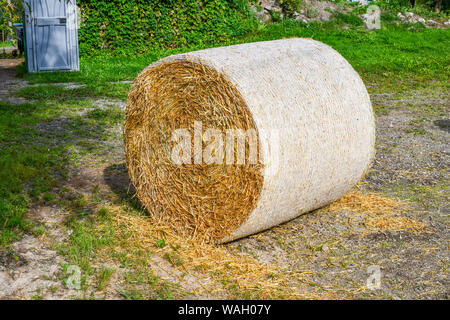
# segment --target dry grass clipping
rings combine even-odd
[[[366,225],[370,228],[377,228],[384,231],[388,230],[393,231],[404,231],[421,232],[426,231],[427,225],[423,223],[406,217],[402,217],[396,216],[392,214],[384,214],[380,216],[374,216],[366,218]]]
[[[334,202],[327,207],[328,210],[333,211],[337,211],[348,210],[361,213],[366,212],[374,213],[376,214],[389,212],[406,207],[406,203],[396,199],[387,198],[375,193],[364,193],[352,190],[349,192],[340,199]]]
[[[124,135],[127,164],[132,182],[136,188],[138,198],[153,217],[165,219],[165,223],[178,233],[203,237],[212,241],[221,239],[230,234],[242,224],[257,204],[263,183],[262,166],[259,156],[257,164],[232,165],[220,164],[188,164],[176,165],[171,158],[171,152],[175,144],[172,140],[172,133],[177,129],[184,128],[190,131],[193,145],[194,121],[202,121],[204,130],[208,128],[219,129],[224,136],[226,129],[257,130],[253,119],[239,91],[217,71],[204,65],[188,61],[177,61],[159,65],[140,74],[133,84],[128,96]],[[249,150],[247,141],[245,150]]]
[[[427,225],[421,222],[405,217],[396,215],[397,212],[407,208],[409,206],[406,202],[396,199],[387,198],[375,193],[364,193],[353,190],[340,199],[329,205],[326,209],[333,212],[345,210],[366,214],[365,224],[369,229],[373,229],[385,231],[389,230],[394,231],[403,231],[422,232],[426,230]]]
[[[134,248],[139,249],[160,251],[161,255],[176,248],[176,254],[183,263],[174,266],[184,272],[195,274],[196,277],[203,277],[204,287],[216,292],[219,285],[226,294],[230,287],[223,287],[225,279],[240,292],[251,292],[253,297],[264,299],[318,299],[331,298],[325,294],[309,293],[307,289],[302,290],[291,284],[296,282],[296,286],[307,286],[303,283],[308,282],[305,278],[305,273],[290,273],[276,266],[262,265],[254,258],[233,252],[223,245],[216,246],[197,238],[184,238],[173,232],[171,227],[147,217],[118,214],[113,218],[118,230],[126,230],[131,237],[127,241],[128,245],[126,249],[128,252]],[[160,239],[165,239],[167,246],[159,249],[156,244]]]

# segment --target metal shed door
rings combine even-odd
[[[60,70],[71,70],[73,65],[71,50],[73,40],[68,28],[69,14],[71,14],[71,10],[75,10],[74,1],[62,0],[29,0],[31,7],[31,24],[33,36],[33,53],[34,65],[37,71]]]

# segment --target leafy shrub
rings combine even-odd
[[[292,16],[294,12],[299,10],[300,5],[302,1],[303,0],[279,0],[279,2],[282,8],[284,13],[288,16]]]
[[[80,5],[82,16],[81,27],[79,31],[80,51],[83,55],[90,55],[98,49],[105,49],[109,52],[116,54],[128,54],[145,52],[154,47],[167,48],[200,45],[219,41],[224,42],[235,37],[240,37],[256,27],[256,20],[250,13],[247,1],[243,0],[81,0]]]
[[[416,0],[414,9],[412,9],[410,4],[410,0],[378,0],[374,3],[386,10],[399,11],[403,11],[407,10],[416,12],[427,13],[431,13],[434,6],[436,0]],[[446,11],[450,10],[450,1],[442,0],[441,7],[441,11]]]
[[[314,7],[310,7],[306,9],[306,16],[309,18],[315,18],[319,15],[319,11],[315,8]]]
[[[397,16],[391,13],[381,13],[380,17],[383,22],[392,22],[398,20]]]
[[[274,12],[271,12],[271,17],[273,22],[277,23],[281,21],[282,19],[282,17],[280,13],[276,12],[272,11]]]
[[[364,23],[361,18],[353,14],[336,13],[335,15],[336,19],[337,22],[344,23],[348,25],[355,26],[355,27],[362,26]]]

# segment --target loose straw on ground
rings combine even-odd
[[[424,223],[398,214],[408,208],[408,203],[398,199],[388,198],[376,193],[365,193],[358,191],[352,190],[337,201],[332,203],[325,209],[327,210],[336,212],[344,210],[349,210],[358,213],[366,213],[365,222],[366,227],[371,231],[398,231],[421,232],[427,231],[427,225]]]

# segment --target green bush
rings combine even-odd
[[[310,7],[306,9],[306,16],[309,18],[316,18],[319,14],[319,13],[318,9],[317,9],[313,7]]]
[[[393,10],[401,8],[410,7],[410,0],[378,0],[377,3],[381,8],[386,9],[393,9]],[[417,0],[415,1],[418,2]]]
[[[433,9],[435,4],[435,0],[416,0],[414,9],[412,9],[410,4],[410,0],[378,0],[375,2],[373,2],[385,10],[400,11],[406,11],[404,10],[413,11],[419,13],[431,13]],[[446,11],[450,10],[450,1],[446,0],[442,0],[441,7],[441,11]]]
[[[361,18],[353,14],[336,13],[335,16],[336,20],[338,23],[342,23],[356,27],[362,26],[364,23]]]
[[[279,2],[282,8],[284,13],[288,16],[292,16],[294,12],[299,10],[300,5],[302,1],[303,0],[279,0]]]
[[[380,15],[381,21],[386,22],[392,22],[398,20],[397,16],[391,13],[381,13],[381,17]]]
[[[247,1],[243,0],[81,0],[80,5],[82,16],[81,27],[79,31],[80,51],[82,55],[90,55],[100,49],[116,54],[130,54],[146,52],[150,48],[166,48],[201,45],[219,41],[225,42],[235,37],[240,37],[256,27],[257,20],[251,15]]]

